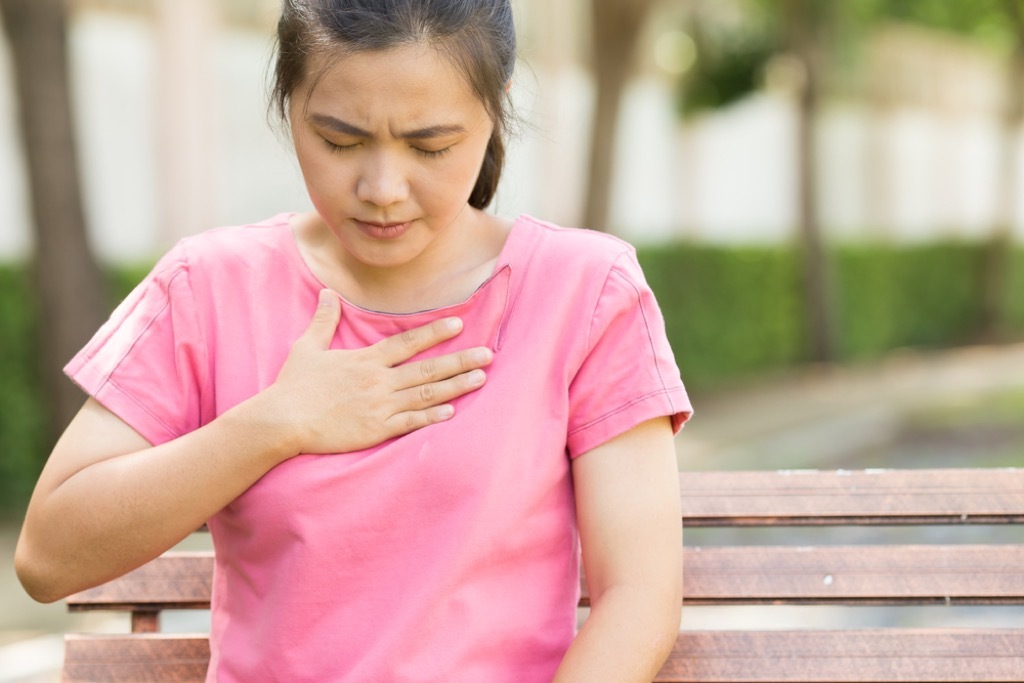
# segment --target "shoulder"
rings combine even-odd
[[[294,248],[289,222],[290,214],[281,214],[265,221],[238,225],[217,227],[183,238],[162,257],[154,270],[154,274],[167,276],[186,270],[190,278],[217,277],[235,277],[254,270],[275,269],[288,260],[281,257]]]
[[[260,222],[212,228],[203,232],[181,239],[172,251],[181,259],[185,259],[190,262],[217,261],[225,260],[234,261],[258,258],[267,253],[280,253],[282,249],[288,248],[292,239],[289,221],[290,214],[282,214]]]
[[[517,221],[517,227],[527,235],[523,241],[529,243],[530,271],[534,273],[538,270],[547,273],[558,273],[561,281],[566,282],[576,278],[591,285],[602,285],[609,279],[622,279],[644,283],[644,278],[637,260],[635,247],[622,239],[609,234],[582,228],[563,227],[524,214]]]
[[[615,236],[583,228],[564,227],[523,214],[516,220],[517,228],[525,234],[524,242],[529,242],[530,271],[541,268],[544,272],[557,272],[563,281],[573,277],[581,277],[590,282],[601,280],[614,270],[636,271],[636,250],[632,245]]]
[[[575,260],[583,260],[591,263],[599,261],[613,262],[625,254],[635,254],[635,247],[619,238],[609,234],[583,228],[561,226],[524,214],[518,218],[517,223],[535,234],[538,242],[544,252],[554,257],[564,257],[571,256]]]

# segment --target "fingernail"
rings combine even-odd
[[[478,349],[472,352],[472,356],[473,362],[480,363],[486,363],[490,362],[492,357],[489,349]]]
[[[469,383],[472,385],[480,385],[484,383],[486,377],[485,373],[481,370],[475,370],[470,372],[468,376]]]
[[[449,405],[444,405],[439,407],[438,413],[441,419],[448,419],[454,416],[455,410],[453,406]]]
[[[457,331],[462,329],[463,323],[461,319],[457,318],[448,318],[445,323],[447,328],[451,331]]]
[[[318,306],[324,307],[331,304],[331,298],[333,295],[331,290],[325,288],[320,290],[318,300]]]

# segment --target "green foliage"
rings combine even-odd
[[[35,300],[28,268],[20,265],[0,265],[0,516],[8,517],[22,512],[50,448],[45,432],[44,398],[41,386],[40,360],[37,353]],[[111,310],[149,270],[149,265],[111,270],[109,274],[114,301],[110,303]]]
[[[802,356],[802,316],[796,293],[798,285],[796,259],[789,250],[765,248],[732,248],[677,244],[638,250],[638,256],[665,316],[667,332],[690,387],[712,386],[719,380],[751,375],[796,363]]]
[[[843,358],[852,360],[877,357],[886,350],[908,346],[934,347],[967,343],[978,330],[982,279],[984,248],[978,245],[948,244],[931,244],[894,251],[891,247],[875,246],[847,247],[840,253],[838,268],[841,320]]]
[[[724,36],[717,41],[698,41],[698,55],[694,66],[681,82],[679,102],[681,113],[685,116],[692,116],[706,111],[724,107],[741,100],[760,87],[764,66],[777,49],[772,36],[755,33],[748,34],[737,33]]]
[[[1009,21],[1010,3],[1023,0],[857,0],[847,3],[847,14],[851,20],[863,26],[887,20],[916,24],[960,35],[997,48],[1008,48],[1013,42],[1012,28]]]
[[[0,506],[6,503],[21,505],[26,501],[42,464],[44,424],[38,360],[36,353],[33,300],[30,293],[28,272],[24,267],[0,267]]]
[[[841,91],[856,70],[865,37],[887,22],[912,24],[958,35],[1004,54],[1009,54],[1016,42],[1011,15],[1012,3],[1018,3],[1024,12],[1024,0],[841,0],[806,0],[799,10],[816,32],[822,49],[819,56],[826,71],[826,91]],[[713,2],[703,3],[704,11],[694,11],[690,29],[697,47],[697,61],[679,82],[679,109],[683,117],[726,106],[746,97],[758,89],[765,67],[771,58],[787,51],[794,18],[785,16],[787,5],[776,0],[737,0],[738,17],[728,12],[706,11],[715,7]]]
[[[668,333],[689,387],[697,391],[716,388],[729,381],[795,366],[805,359],[805,320],[801,301],[799,264],[792,250],[771,247],[735,249],[691,244],[679,244],[639,250],[639,257],[664,313]],[[984,249],[981,245],[949,243],[914,246],[844,246],[834,255],[840,295],[838,310],[842,361],[863,361],[878,358],[890,350],[906,347],[938,348],[971,342],[978,332]],[[1011,331],[1024,337],[1024,297],[1015,297]],[[1015,291],[1024,291],[1024,249],[1015,253]]]
[[[1024,249],[1017,249],[1014,253],[1011,269],[1008,290],[1011,294],[1009,301],[1009,323],[1012,330],[1024,330]]]

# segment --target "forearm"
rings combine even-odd
[[[609,588],[593,606],[589,617],[570,646],[554,678],[555,683],[570,683],[600,680],[614,683],[651,682],[672,650],[679,629],[680,601],[667,599],[655,591],[639,586],[623,585]]]
[[[38,600],[49,602],[124,573],[167,550],[228,504],[290,453],[284,433],[262,418],[259,404],[243,404],[201,428],[163,445],[143,448],[95,462],[36,493],[29,507],[16,556],[17,571],[28,592]],[[63,439],[73,440],[76,435],[73,425]]]

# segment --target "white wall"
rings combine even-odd
[[[27,199],[26,177],[22,154],[16,130],[16,108],[8,49],[0,49],[0,259],[19,258],[27,254],[30,248],[30,241],[27,227],[29,210]]]
[[[270,128],[266,119],[265,78],[271,48],[268,36],[218,26],[209,71],[194,75],[206,79],[213,98],[201,111],[210,122],[209,155],[189,162],[203,180],[202,190],[188,191],[189,169],[173,165],[160,150],[161,102],[177,103],[160,92],[163,83],[158,32],[146,17],[83,11],[72,26],[71,50],[83,180],[93,244],[104,259],[128,260],[151,257],[183,234],[309,206],[287,141]],[[627,238],[639,242],[679,237],[729,243],[790,240],[795,216],[794,122],[791,104],[782,94],[769,92],[683,125],[672,112],[670,84],[650,73],[631,85],[623,111],[611,218]],[[994,214],[997,154],[1000,145],[996,123],[979,110],[944,116],[919,106],[891,107],[883,112],[833,103],[819,121],[821,214],[835,238],[912,240],[983,236]],[[579,225],[586,169],[592,87],[585,71],[569,57],[520,69],[514,93],[525,124],[513,144],[496,207],[503,214],[529,213],[567,225]],[[5,50],[0,62],[0,260],[24,256],[30,243],[24,171],[14,124],[10,76]],[[168,222],[168,202],[196,209],[182,225]],[[1024,190],[1018,196],[1016,231],[1024,238]],[[1017,150],[1024,155],[1024,135]]]

